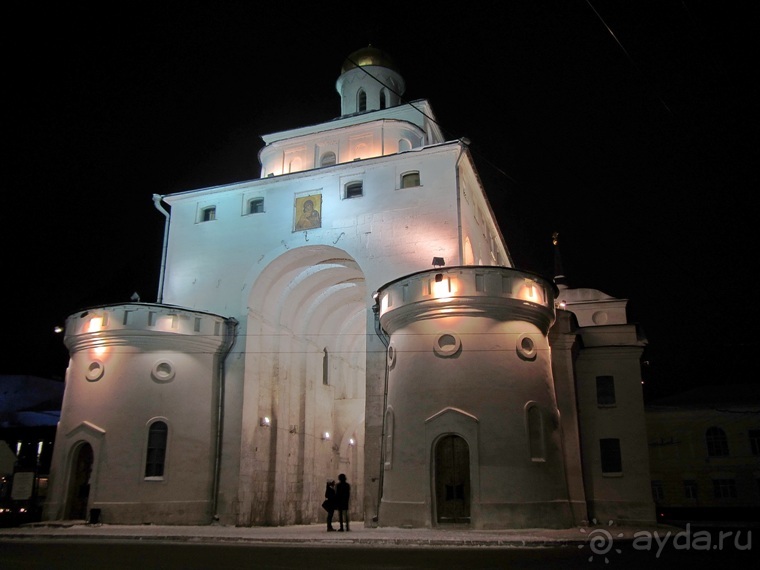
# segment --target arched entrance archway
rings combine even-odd
[[[434,457],[435,463],[434,492],[437,524],[470,523],[470,468],[469,447],[467,443],[462,437],[455,435],[447,435],[437,440]]]
[[[241,498],[238,525],[276,525],[309,523],[319,520],[322,514],[313,498],[323,496],[325,480],[343,472],[352,476],[352,496],[361,497],[363,493],[364,412],[366,403],[366,348],[367,322],[372,300],[367,291],[364,274],[356,261],[345,251],[323,244],[290,249],[272,260],[255,278],[248,297],[248,318],[246,324],[246,362],[243,409],[252,411],[243,417],[239,494]],[[352,504],[352,518],[363,518],[362,501],[357,498]]]
[[[93,450],[89,443],[84,442],[75,450],[75,454],[71,466],[71,472],[68,497],[68,506],[66,518],[72,520],[86,519],[90,487],[90,479],[94,457]]]

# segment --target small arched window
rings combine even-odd
[[[264,197],[256,197],[249,200],[248,205],[248,214],[263,213],[264,211]]]
[[[367,97],[366,93],[362,90],[361,89],[358,93],[358,111],[361,112],[366,111],[367,105]]]
[[[320,160],[320,166],[324,167],[329,166],[336,164],[336,155],[333,151],[328,151],[323,154]]]
[[[360,180],[356,182],[351,182],[345,186],[345,198],[347,199],[359,197],[363,196],[363,184]]]
[[[708,455],[712,457],[719,456],[728,456],[729,454],[728,443],[725,431],[718,427],[710,427],[706,432],[706,439]]]
[[[401,188],[407,188],[411,187],[420,186],[420,176],[419,171],[414,171],[412,172],[404,173],[401,177]]]
[[[168,428],[166,423],[162,421],[156,421],[149,427],[145,472],[145,477],[162,478],[164,474],[164,470],[167,444]]]
[[[544,429],[543,424],[543,420],[541,411],[537,405],[531,405],[527,410],[527,418],[529,441],[530,455],[532,461],[545,461]]]
[[[386,93],[384,89],[380,91],[380,109],[385,109],[387,106],[386,97]]]
[[[216,219],[216,206],[212,206],[201,209],[201,222],[207,222],[212,221]]]
[[[392,469],[393,438],[395,420],[393,410],[390,406],[386,411],[385,418],[385,429],[384,454],[384,470],[388,471]]]

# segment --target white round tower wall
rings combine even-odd
[[[426,271],[409,276],[381,288],[378,293],[378,313],[383,330],[389,335],[387,395],[383,453],[383,491],[378,522],[382,526],[431,526],[467,522],[474,528],[567,527],[571,522],[547,334],[554,319],[554,286],[534,274],[504,268],[478,266]]]

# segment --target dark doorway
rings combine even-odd
[[[87,508],[90,486],[90,476],[92,471],[93,459],[93,451],[91,445],[87,443],[82,443],[76,452],[76,456],[72,464],[72,473],[69,491],[69,505],[67,518],[72,520],[87,519]]]
[[[451,523],[470,523],[470,480],[469,471],[470,465],[468,444],[463,438],[453,435],[447,435],[439,440],[435,448],[435,489],[437,522],[442,524]]]

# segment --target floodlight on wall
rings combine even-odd
[[[260,418],[260,426],[266,427],[270,427],[271,423],[271,421],[269,417],[265,416]]]
[[[354,446],[355,444],[355,440],[354,438],[350,438],[348,442],[349,447],[350,446]]]
[[[445,263],[444,258],[440,257],[433,257],[432,262],[433,267],[441,267],[445,265]]]
[[[321,439],[325,441],[330,440],[330,433],[326,431],[326,432],[323,433]]]

